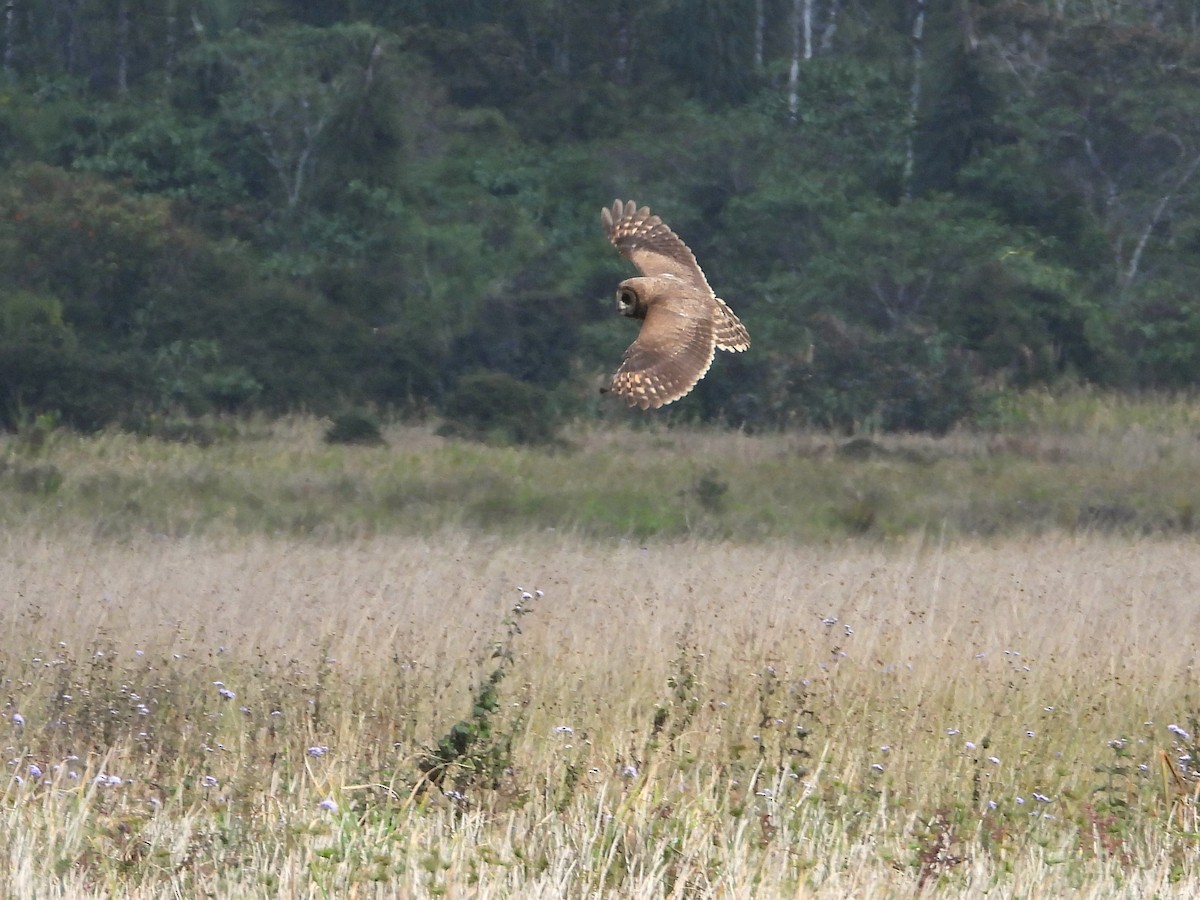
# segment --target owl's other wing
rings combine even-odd
[[[672,275],[712,295],[712,291],[692,251],[658,216],[652,215],[647,207],[639,207],[632,201],[617,200],[611,208],[603,208],[601,212],[602,224],[611,243],[646,276]]]

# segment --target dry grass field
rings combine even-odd
[[[84,535],[5,536],[0,557],[8,593],[3,610],[3,733],[8,776],[0,812],[0,893],[6,896],[896,896],[935,888],[949,896],[1194,896],[1200,888],[1195,811],[1184,765],[1199,711],[1194,674],[1200,567],[1195,541],[1060,537],[979,542],[826,545],[591,542],[545,536],[497,541],[452,530],[422,539],[399,537],[328,544],[276,539],[95,541]],[[418,763],[470,709],[479,686],[504,663],[490,730],[433,784]],[[501,623],[521,596],[540,589],[513,635]],[[495,639],[511,651],[511,663],[491,658]]]
[[[982,537],[937,517],[895,534],[874,526],[855,538],[828,529],[819,539],[727,534],[738,505],[706,507],[700,534],[605,534],[602,528],[486,525],[431,514],[412,525],[367,520],[369,486],[396,478],[375,450],[329,452],[300,427],[284,435],[294,457],[272,443],[194,450],[107,436],[86,440],[56,437],[35,452],[9,443],[0,560],[5,596],[0,608],[0,897],[1050,897],[1191,897],[1200,895],[1200,828],[1192,766],[1200,757],[1200,692],[1196,680],[1200,547],[1190,527],[1058,527],[1045,519]],[[1190,425],[1134,442],[1125,423],[1106,442],[1085,429],[1011,438],[1028,460],[1109,468],[1133,509],[1171,486],[1136,489],[1139,467],[1191,467]],[[658,446],[728,465],[731,492],[783,463],[776,439],[625,435],[611,440],[656,456]],[[271,484],[314,485],[333,467],[358,512],[327,513],[309,534],[271,526],[288,499]],[[481,451],[417,436],[389,452],[435,482],[455,459],[520,472],[538,462],[514,451]],[[199,478],[218,496],[236,497],[221,472],[259,494],[259,524],[201,512],[178,479]],[[942,443],[911,440],[889,451],[988,461],[963,435]],[[810,455],[848,480],[904,465],[895,456],[854,462]],[[141,479],[134,511],[106,505],[105,478]],[[55,470],[54,489],[26,484],[23,473]],[[987,472],[968,482],[964,462],[957,484],[983,497]],[[545,467],[569,467],[570,454],[538,458]],[[909,474],[943,466],[918,458]],[[1075,471],[1069,490],[1093,490]]]

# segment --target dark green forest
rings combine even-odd
[[[41,415],[83,430],[232,411],[337,413],[349,409],[486,422],[488,415],[583,417],[615,414],[597,391],[635,333],[613,310],[613,288],[631,272],[603,238],[597,213],[618,196],[650,205],[692,246],[716,289],[746,322],[755,343],[747,355],[720,354],[712,375],[669,416],[765,428],[793,425],[937,431],[985,416],[989,397],[1009,389],[1066,382],[1134,390],[1187,388],[1200,368],[1200,6],[1173,0],[927,2],[899,0],[5,0],[0,14],[0,424],[10,429]]]

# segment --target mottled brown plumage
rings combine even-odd
[[[618,201],[601,211],[602,224],[611,243],[643,274],[620,283],[617,292],[617,309],[622,315],[644,320],[638,337],[625,352],[621,366],[613,377],[610,390],[643,409],[658,408],[686,396],[709,369],[717,349],[741,353],[751,346],[747,330],[725,302],[714,294],[689,247],[658,217],[631,201]]]

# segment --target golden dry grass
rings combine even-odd
[[[38,897],[356,897],[379,896],[577,897],[1120,896],[1197,896],[1200,881],[1188,761],[1200,708],[1194,677],[1200,562],[1196,539],[1051,535],[943,542],[920,536],[889,542],[763,543],[592,541],[550,534],[496,538],[458,528],[329,543],[263,536],[97,539],[86,526],[5,531],[0,546],[6,596],[0,608],[1,730],[8,776],[0,794],[0,895]],[[512,755],[494,782],[457,770],[423,790],[420,762],[455,722],[469,715],[475,689],[498,664],[489,651],[496,640],[513,651],[491,742],[512,736]],[[521,589],[542,590],[510,640],[503,625]],[[1162,767],[1161,751],[1179,766],[1180,784]]]

